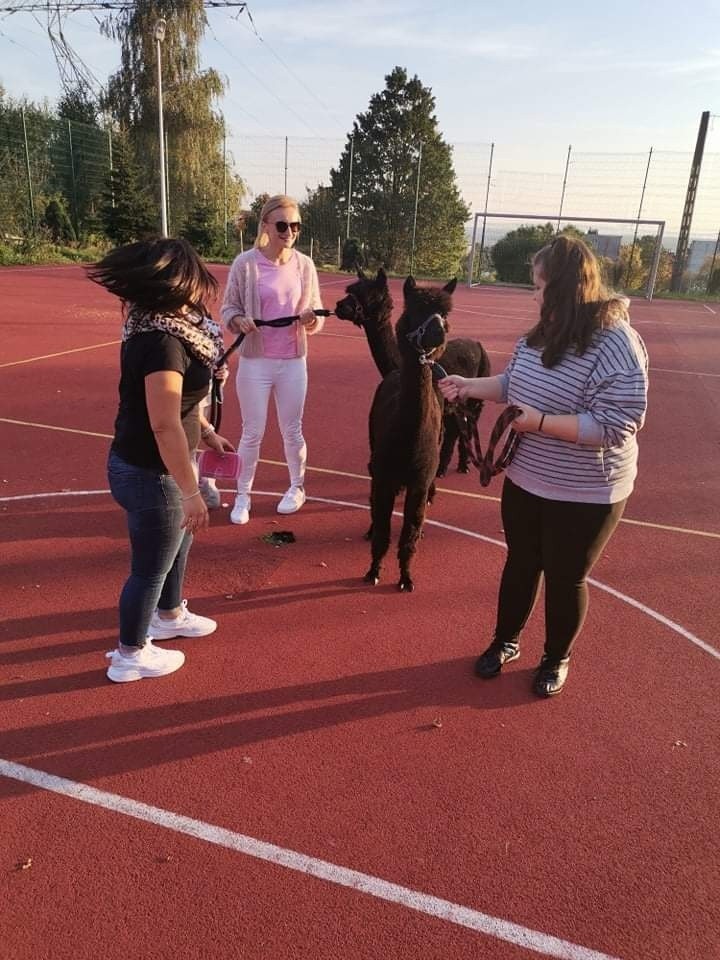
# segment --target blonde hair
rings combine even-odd
[[[255,248],[260,249],[264,248],[270,241],[269,236],[264,227],[268,216],[277,209],[294,208],[299,211],[298,201],[288,195],[283,194],[279,194],[268,198],[261,209],[258,221],[258,230],[256,239],[254,245]]]

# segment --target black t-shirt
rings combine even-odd
[[[159,330],[135,334],[121,345],[121,376],[119,386],[120,399],[112,448],[123,460],[136,466],[168,472],[159,453],[148,415],[144,383],[146,375],[160,371],[179,372],[183,377],[181,404],[181,419],[190,450],[197,448],[200,438],[198,405],[207,395],[211,373],[210,368],[195,358],[184,343],[177,337]]]

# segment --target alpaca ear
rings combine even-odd
[[[457,283],[457,278],[454,278],[445,285],[443,289],[449,294],[453,293],[456,287]]]
[[[383,268],[381,266],[377,272],[376,278],[376,282],[379,286],[383,287],[387,287],[387,276]]]
[[[407,278],[404,284],[403,291],[406,296],[418,288],[417,287],[414,277],[410,275]]]

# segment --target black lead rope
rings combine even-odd
[[[215,430],[219,431],[222,418],[223,394],[223,382],[213,376],[211,392],[211,401],[209,421]],[[277,328],[288,326],[300,319],[298,315],[265,320],[255,320],[256,326],[267,326]],[[227,361],[230,356],[240,347],[245,337],[245,333],[240,333],[232,344],[220,357],[215,364],[215,369],[219,370]],[[312,312],[318,317],[327,317],[332,315],[333,311],[322,309],[316,309]]]

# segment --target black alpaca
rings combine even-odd
[[[337,302],[335,312],[338,318],[350,321],[364,330],[373,359],[382,377],[400,366],[400,356],[391,321],[393,304],[384,270],[380,267],[374,279],[365,275],[362,270],[358,270],[358,280],[346,287],[346,296]],[[468,445],[465,437],[470,437],[482,410],[482,401],[470,400],[460,403],[444,402],[443,430],[437,477],[445,477],[457,441],[458,443],[458,472],[469,473]],[[490,361],[482,344],[467,338],[454,338],[447,342],[442,365],[448,374],[459,374],[466,377],[490,376]],[[461,432],[458,417],[464,422],[464,436]]]
[[[396,327],[399,367],[388,372],[376,390],[369,416],[371,495],[371,565],[365,576],[365,582],[378,584],[382,562],[389,548],[392,514],[396,497],[405,488],[403,523],[398,546],[400,572],[399,589],[412,592],[411,566],[424,521],[426,506],[434,497],[434,479],[438,469],[442,420],[442,404],[433,382],[432,362],[441,358],[446,345],[447,317],[452,305],[451,295],[457,282],[453,279],[443,288],[419,288],[411,276],[404,284],[404,309]]]

